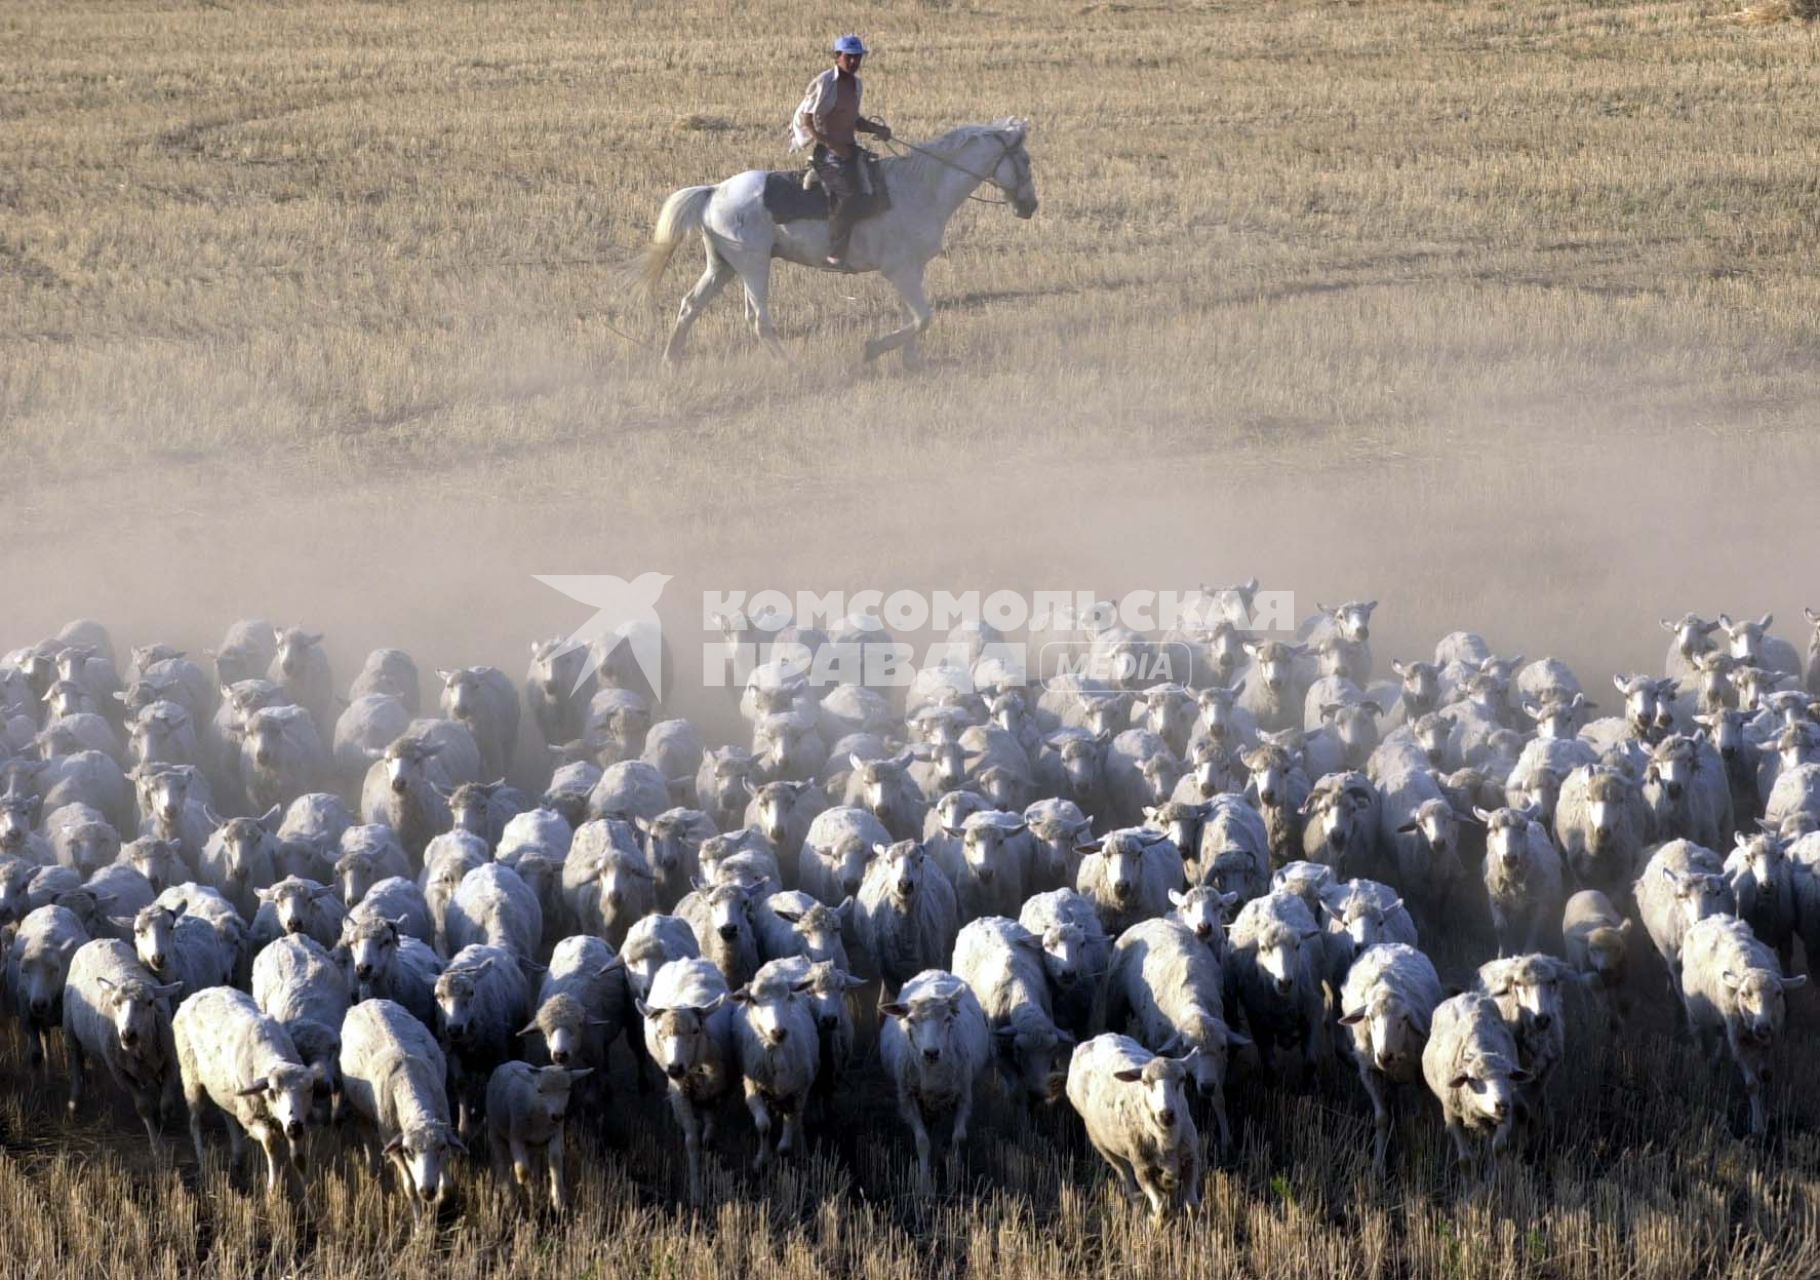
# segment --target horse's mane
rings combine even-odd
[[[981,137],[1005,134],[1015,130],[1021,134],[1027,123],[1011,116],[991,123],[962,125],[919,145],[924,151],[933,152],[935,156],[950,157],[969,143]],[[884,165],[913,181],[923,180],[925,170],[933,171],[944,167],[939,160],[915,150],[902,155],[884,158]]]

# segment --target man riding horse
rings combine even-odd
[[[834,66],[814,78],[792,121],[792,151],[814,144],[810,163],[830,198],[828,267],[844,270],[857,201],[862,193],[861,167],[864,153],[857,143],[857,133],[865,132],[887,142],[893,136],[888,126],[860,115],[862,84],[858,72],[867,51],[859,36],[848,33],[833,44]]]

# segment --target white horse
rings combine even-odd
[[[958,128],[903,157],[883,157],[878,168],[891,198],[889,209],[854,226],[848,256],[848,271],[879,272],[894,286],[912,321],[904,327],[866,342],[865,359],[902,347],[906,364],[918,362],[917,341],[932,320],[923,280],[926,265],[941,249],[946,225],[961,205],[983,183],[1004,192],[1019,219],[1034,216],[1038,202],[1025,142],[1027,123],[1018,119]],[[750,169],[716,185],[687,187],[671,193],[662,207],[643,269],[643,287],[652,300],[674,251],[689,232],[700,230],[706,248],[706,270],[683,300],[665,351],[666,363],[678,362],[695,318],[737,273],[745,286],[747,315],[760,339],[780,356],[785,355],[770,317],[768,299],[771,259],[778,258],[823,270],[828,249],[827,221],[807,219],[776,223],[763,201],[766,171]]]

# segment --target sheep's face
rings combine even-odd
[[[1696,872],[1678,875],[1665,868],[1663,873],[1673,880],[1676,897],[1685,923],[1690,925],[1706,917],[1730,911],[1734,902],[1728,886],[1722,875]]]
[[[268,852],[269,834],[257,818],[241,817],[230,820],[220,832],[220,843],[227,877],[234,885],[244,888],[249,882],[263,852]]]
[[[263,1078],[240,1092],[257,1094],[262,1097],[267,1111],[275,1124],[293,1144],[302,1138],[313,1108],[315,1088],[321,1077],[320,1070],[295,1064],[281,1064],[276,1066]]]
[[[1184,740],[1192,728],[1197,708],[1195,702],[1185,690],[1178,686],[1148,691],[1144,696],[1145,728],[1171,742]]]
[[[474,669],[464,668],[439,673],[443,678],[442,706],[450,717],[461,720],[471,720],[481,713],[483,702],[482,690],[479,675]]]
[[[1273,807],[1287,800],[1291,772],[1299,763],[1299,754],[1274,747],[1265,747],[1246,752],[1241,758],[1251,773],[1251,780],[1260,804],[1265,807]]]
[[[1765,634],[1773,621],[1773,614],[1766,614],[1756,621],[1745,619],[1734,622],[1726,617],[1721,617],[1720,626],[1725,631],[1729,656],[1741,663],[1760,664],[1763,655]]]
[[[1586,942],[1586,962],[1588,970],[1599,977],[1601,985],[1609,988],[1621,983],[1626,973],[1628,952],[1627,939],[1631,924],[1627,919],[1618,928],[1602,927],[1591,931]]]
[[[1433,861],[1443,865],[1454,859],[1458,849],[1459,819],[1449,804],[1441,800],[1429,800],[1419,806],[1414,818],[1413,827],[1421,836],[1428,847]]]
[[[1691,662],[1708,649],[1708,638],[1718,627],[1718,623],[1706,621],[1689,612],[1676,622],[1663,620],[1662,626],[1673,634],[1675,648],[1684,659]]]
[[[1009,768],[994,765],[980,771],[974,783],[991,807],[1007,811],[1014,811],[1022,808],[1026,799],[1026,783]]]
[[[375,856],[365,851],[354,851],[342,854],[334,867],[343,902],[351,907],[359,903],[379,877]]]
[[[763,1046],[771,1050],[782,1048],[789,1042],[792,1027],[809,986],[808,979],[794,984],[779,980],[773,980],[749,986],[734,993],[731,998],[742,1007],[748,1027]]]
[[[118,1044],[124,1052],[133,1053],[141,1046],[155,1043],[158,1037],[161,1011],[158,1002],[178,989],[173,985],[155,986],[138,981],[130,981],[110,987],[106,1014],[114,1028]]]
[[[1221,939],[1228,914],[1238,903],[1238,894],[1222,894],[1216,889],[1206,886],[1198,886],[1185,893],[1172,896],[1174,910],[1171,917],[1190,929],[1203,943],[1216,944]]]
[[[388,1144],[387,1151],[401,1166],[412,1193],[423,1203],[432,1204],[440,1201],[445,1181],[445,1170],[451,1148],[460,1145],[442,1121],[408,1129]]]
[[[160,825],[169,828],[180,821],[188,800],[193,771],[186,766],[163,766],[149,772],[141,768],[136,778],[142,812],[156,820]]]
[[[863,980],[849,976],[834,960],[818,960],[811,963],[805,999],[818,1029],[824,1032],[834,1032],[847,1018],[847,993],[851,988],[863,985]]]
[[[1236,626],[1230,621],[1220,620],[1206,636],[1207,657],[1214,674],[1223,683],[1229,681],[1234,672],[1238,670],[1245,656],[1242,638]]]
[[[1301,959],[1303,946],[1318,939],[1318,930],[1299,934],[1289,928],[1272,929],[1257,941],[1254,960],[1259,971],[1279,995],[1288,995],[1294,988],[1301,971]]]
[[[1362,761],[1379,743],[1378,717],[1382,710],[1373,700],[1335,707],[1329,719],[1350,761]]]
[[[1305,807],[1311,825],[1331,851],[1336,855],[1348,846],[1357,820],[1357,810],[1347,793],[1342,790],[1327,788],[1312,795]]]
[[[654,1060],[670,1081],[681,1082],[706,1061],[709,1045],[708,1019],[727,997],[719,994],[706,1006],[663,1009],[639,1005],[646,1022],[647,1045]]]
[[[1365,894],[1356,893],[1349,896],[1337,915],[1338,922],[1353,943],[1355,951],[1385,941],[1384,920],[1387,913],[1382,904]],[[1401,899],[1391,907],[1391,911],[1401,906]]]
[[[1032,1101],[1048,1104],[1057,1101],[1064,1092],[1067,1066],[1074,1042],[1071,1036],[1046,1026],[1023,1031],[1007,1026],[996,1033],[1000,1051],[1005,1058],[1008,1074],[1017,1082]]]
[[[426,779],[425,771],[428,761],[442,750],[441,744],[410,738],[401,738],[388,746],[384,759],[388,784],[394,793],[404,794],[415,785],[422,785]]]
[[[1077,986],[1083,976],[1085,962],[1084,935],[1078,925],[1067,924],[1049,927],[1041,936],[1044,966],[1051,980],[1062,990],[1070,990]]]
[[[1476,809],[1476,815],[1486,826],[1487,857],[1495,860],[1507,874],[1518,874],[1526,867],[1528,858],[1530,813],[1512,808],[1506,808],[1491,812]]]
[[[1245,686],[1242,680],[1235,688],[1211,688],[1200,692],[1198,703],[1201,722],[1206,729],[1209,737],[1218,742],[1226,742],[1233,731],[1236,719],[1234,709],[1238,696]]]
[[[0,925],[23,919],[30,909],[28,889],[31,876],[35,873],[36,865],[22,860],[15,860],[9,863],[0,863]]]
[[[565,647],[565,641],[559,637],[533,643],[528,682],[551,701],[567,700],[580,681],[587,659],[585,646]]]
[[[1191,767],[1197,791],[1204,797],[1209,797],[1238,789],[1242,785],[1234,755],[1214,741],[1209,740],[1196,745]]]
[[[1355,1052],[1380,1073],[1395,1080],[1406,1081],[1413,1078],[1419,1068],[1427,1037],[1404,1005],[1388,993],[1379,993],[1367,1008],[1346,1012],[1339,1021],[1352,1028]]]
[[[1420,718],[1411,728],[1412,736],[1432,767],[1440,767],[1445,763],[1446,753],[1451,737],[1451,726],[1438,715],[1430,714]]]
[[[14,792],[0,795],[0,852],[15,853],[25,846],[32,832],[35,816],[39,808],[39,803],[36,797]]]
[[[835,911],[821,904],[817,904],[795,919],[779,914],[791,924],[793,933],[799,938],[800,955],[812,962],[845,960],[841,918]]]
[[[310,669],[311,663],[320,659],[321,634],[306,632],[299,628],[289,628],[276,631],[276,661],[287,679],[298,679]]]
[[[72,680],[60,678],[51,685],[44,696],[44,701],[52,719],[94,710],[93,702],[86,690]]]
[[[1760,833],[1741,843],[1746,851],[1745,860],[1751,875],[1760,886],[1773,886],[1785,877],[1784,845],[1777,837],[1766,833]]]
[[[583,1032],[588,1017],[579,1002],[567,995],[558,995],[550,998],[540,1007],[533,1025],[544,1040],[551,1062],[561,1068],[580,1061],[583,1053]]]
[[[1449,1082],[1456,1091],[1458,1104],[1472,1126],[1482,1128],[1501,1128],[1509,1123],[1515,1106],[1515,1093],[1511,1074],[1502,1065],[1482,1062],[1469,1062],[1465,1070]]]
[[[435,994],[439,1021],[449,1041],[460,1044],[477,1035],[480,1029],[476,1015],[480,985],[485,974],[494,962],[489,958],[475,966],[446,970],[436,979]]]
[[[1568,976],[1565,966],[1551,957],[1535,955],[1493,962],[1484,967],[1487,991],[1499,1005],[1501,1013],[1515,1025],[1521,1035],[1547,1032],[1562,1020],[1562,981]]]
[[[1175,1135],[1178,1123],[1189,1116],[1184,1088],[1189,1059],[1152,1058],[1141,1068],[1129,1068],[1115,1072],[1115,1079],[1140,1087],[1143,1097],[1143,1113],[1147,1123],[1156,1133],[1169,1137]]]
[[[881,847],[874,851],[887,865],[893,888],[893,897],[900,905],[910,903],[922,886],[926,870],[927,855],[923,845],[914,841],[901,841],[887,848]]]
[[[141,839],[132,843],[128,857],[130,864],[146,878],[157,893],[188,879],[187,870],[175,848],[166,841]]]
[[[712,890],[707,897],[709,927],[713,934],[727,944],[741,944],[749,941],[752,933],[751,910],[751,897],[745,888],[737,885],[721,885]]]
[[[1371,615],[1377,606],[1377,600],[1365,601],[1349,601],[1331,612],[1340,635],[1350,643],[1363,643],[1369,639],[1369,623]]]
[[[64,848],[74,867],[85,879],[117,859],[120,849],[119,835],[107,823],[82,823],[64,833]]]
[[[653,877],[649,870],[631,857],[621,853],[612,853],[602,859],[597,870],[598,901],[603,917],[613,919],[631,904],[642,901],[646,887]]]
[[[1648,775],[1660,785],[1667,798],[1672,802],[1679,801],[1692,782],[1695,771],[1695,753],[1691,741],[1683,738],[1671,738],[1662,743],[1656,750],[1648,767]]]
[[[1728,971],[1721,977],[1734,998],[1740,1038],[1758,1045],[1765,1045],[1771,1042],[1783,1024],[1785,1013],[1784,980],[1768,969],[1751,969],[1741,974]]]
[[[162,976],[166,974],[174,956],[176,913],[164,907],[152,904],[140,910],[134,920],[133,930],[135,951],[140,961],[150,972]]]
[[[1060,759],[1066,782],[1075,795],[1089,794],[1099,788],[1102,775],[1103,754],[1101,746],[1095,741],[1074,738],[1066,741],[1060,751]]]
[[[1297,652],[1290,646],[1273,641],[1260,644],[1245,644],[1246,652],[1252,657],[1256,670],[1256,676],[1273,695],[1282,694],[1292,678],[1294,659]]]
[[[947,997],[927,997],[906,1003],[902,1002],[881,1006],[881,1013],[895,1017],[911,1048],[910,1063],[917,1068],[936,1067],[953,1056],[953,1029],[961,1007],[963,995],[957,992]]]
[[[1173,802],[1166,802],[1146,810],[1147,825],[1162,832],[1179,850],[1192,851],[1198,847],[1201,826],[1207,811],[1198,805]]]
[[[456,788],[448,801],[453,827],[484,837],[488,834],[490,801],[487,790],[479,784],[465,783]]]
[[[1160,752],[1143,761],[1140,767],[1140,773],[1145,789],[1143,802],[1152,805],[1161,804],[1168,800],[1183,772],[1183,765],[1174,755],[1167,752]]]
[[[1027,722],[1028,710],[1026,701],[1021,694],[1013,691],[998,694],[990,703],[988,715],[989,722],[1014,736],[1020,736]]]
[[[979,814],[967,820],[963,837],[963,857],[972,876],[978,883],[990,885],[996,882],[1001,871],[1011,868],[1015,855],[1008,849],[1007,840],[1026,829],[1025,822],[1002,823],[990,814]]]
[[[1124,841],[1107,841],[1096,856],[1102,859],[1102,881],[1114,900],[1122,905],[1135,900],[1142,873],[1142,849]]]
[[[799,799],[809,788],[810,784],[797,782],[771,782],[758,789],[754,795],[756,824],[773,845],[781,848],[785,845],[789,821]]]
[[[1402,696],[1405,704],[1412,712],[1425,713],[1433,709],[1439,703],[1440,681],[1439,669],[1433,664],[1419,661],[1409,663],[1393,662],[1392,668],[1402,681]]]
[[[14,962],[17,972],[17,997],[21,1009],[36,1025],[45,1026],[60,1021],[60,999],[67,971],[68,956],[60,948],[45,946],[19,947],[15,943]]]
[[[400,939],[396,926],[387,921],[364,921],[355,927],[346,944],[356,979],[364,988],[382,979],[389,971],[400,945]]]

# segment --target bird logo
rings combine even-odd
[[[600,645],[596,642],[615,635],[630,646],[634,661],[654,692],[662,689],[662,630],[655,606],[672,575],[648,571],[631,580],[612,575],[533,575],[539,582],[595,609],[595,613],[564,640],[558,654],[581,648],[588,654],[575,685],[577,691],[596,671],[614,645]]]

